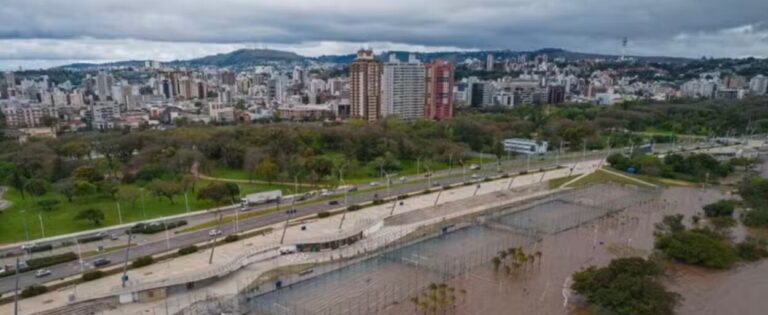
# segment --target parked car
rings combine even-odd
[[[111,262],[112,261],[106,258],[100,258],[95,260],[92,263],[93,267],[101,267],[107,265],[109,265]]]
[[[113,234],[110,235],[110,239],[113,240],[118,240],[119,238],[119,236],[118,235],[113,233]]]
[[[370,186],[378,186],[379,184],[379,183],[374,181],[374,182],[369,183]]]
[[[472,164],[471,166],[470,164],[470,170],[479,170],[480,168],[480,166],[476,164]]]
[[[479,175],[477,174],[473,174],[472,173],[471,178],[475,179],[479,178]]]
[[[334,206],[335,205],[339,205],[339,201],[337,200],[332,200],[328,202],[328,205]]]
[[[358,191],[358,188],[355,186],[351,186],[353,187],[349,188],[347,192],[354,192]]]
[[[398,179],[402,182],[405,182],[406,181],[406,177],[401,177]]]
[[[48,269],[40,269],[39,271],[38,269],[35,275],[35,276],[39,278],[41,277],[45,277],[46,276],[51,275],[52,272]]]
[[[222,231],[218,229],[213,229],[211,230],[210,230],[208,234],[210,235],[208,236],[217,236],[222,234]]]

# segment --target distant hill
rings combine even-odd
[[[271,63],[291,63],[316,62],[345,64],[354,60],[356,54],[332,55],[325,55],[317,57],[305,57],[292,52],[267,49],[240,49],[232,52],[219,54],[186,60],[176,60],[164,63],[173,66],[184,66],[193,67],[210,66],[236,68],[243,68]],[[521,55],[527,55],[529,59],[541,54],[546,54],[552,59],[561,57],[570,60],[603,58],[601,59],[617,59],[619,56],[588,53],[573,52],[556,48],[547,48],[534,51],[516,51],[508,50],[486,51],[467,51],[416,53],[417,57],[423,61],[429,61],[437,58],[441,58],[454,62],[458,62],[471,58],[485,60],[488,53],[493,53],[497,59],[514,58]],[[144,61],[132,60],[99,64],[80,63],[57,67],[55,69],[92,70],[107,67],[116,67],[120,66],[129,67],[143,66]],[[653,56],[629,56],[632,58],[647,62],[681,63],[693,61],[693,59],[675,57]],[[393,51],[402,60],[407,60],[408,52],[402,51]],[[388,58],[384,55],[391,52],[379,51],[377,58],[383,61]]]
[[[299,62],[305,60],[306,58],[295,53],[291,52],[267,49],[241,49],[227,53],[223,53],[205,57],[187,60],[181,60],[173,61],[167,64],[174,65],[201,66],[232,67],[237,68],[259,65],[269,62]]]
[[[428,61],[439,58],[455,62],[460,62],[470,58],[480,59],[484,61],[488,53],[492,53],[497,58],[505,59],[510,58],[515,58],[522,55],[527,55],[529,60],[538,55],[545,54],[549,56],[550,60],[556,58],[564,58],[568,60],[591,59],[617,59],[619,56],[589,53],[573,52],[556,48],[546,48],[533,51],[523,51],[501,50],[493,51],[489,50],[475,51],[434,52],[428,53],[416,53],[417,58],[423,61]],[[628,56],[628,57],[647,62],[659,62],[670,63],[689,62],[694,59],[676,57],[654,56]],[[318,57],[314,59],[321,62],[349,63],[356,57],[353,53],[346,55],[330,55]],[[378,52],[377,59],[384,61],[388,59],[388,53],[395,53],[399,59],[404,61],[408,59],[409,52],[403,51],[392,51],[388,52]]]

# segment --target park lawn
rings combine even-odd
[[[600,170],[598,170],[586,176],[575,182],[571,183],[568,187],[579,188],[588,186],[594,184],[602,183],[611,182],[628,185],[643,186],[648,187],[645,185],[643,185],[635,181],[619,176]]]
[[[563,185],[564,184],[580,176],[581,175],[571,175],[573,176],[569,176],[557,178],[553,179],[548,182],[549,189],[556,189]]]
[[[13,202],[13,206],[0,212],[0,244],[26,241],[28,232],[30,240],[43,237],[40,221],[41,216],[46,237],[77,232],[119,224],[119,219],[116,201],[110,197],[101,195],[82,200],[75,200],[68,202],[64,196],[56,192],[49,192],[45,195],[34,199],[28,195],[22,200],[20,192],[10,187],[4,197]],[[145,191],[144,200],[144,212],[140,198],[134,203],[127,201],[120,201],[123,223],[135,222],[179,214],[186,212],[186,208],[183,195],[175,196],[173,204],[166,198],[158,198]],[[89,222],[74,219],[78,212],[90,208],[102,209],[106,218],[98,227]],[[253,184],[239,184],[242,194],[279,189],[286,193],[293,193],[293,187],[281,185]],[[198,200],[195,193],[188,193],[190,211],[204,210],[216,206],[207,201]],[[41,210],[35,201],[44,199],[56,199],[60,202],[56,208],[48,212]],[[198,189],[207,185],[208,181],[200,180],[195,184]]]

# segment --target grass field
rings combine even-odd
[[[630,179],[619,176],[600,170],[598,170],[569,185],[568,187],[572,187],[577,188],[588,186],[592,184],[609,182],[613,182],[621,184],[633,185],[644,186],[637,182]]]
[[[13,206],[0,212],[0,244],[36,239],[43,237],[41,225],[41,217],[46,237],[70,233],[119,224],[119,218],[116,201],[106,196],[95,196],[90,198],[68,202],[64,196],[55,192],[50,192],[43,196],[35,198],[28,196],[24,200],[16,189],[9,188],[4,198],[14,202]],[[140,199],[133,203],[124,200],[120,202],[123,223],[137,222],[149,219],[184,213],[186,209],[183,195],[175,196],[173,204],[165,198],[160,199],[145,190],[144,195],[144,208]],[[99,227],[95,226],[89,222],[76,220],[74,218],[78,212],[90,208],[101,209],[105,215],[105,220]],[[245,194],[262,191],[281,189],[287,194],[293,192],[293,186],[257,184],[240,184],[241,192]],[[216,206],[209,202],[196,199],[195,193],[188,193],[190,211],[202,210]],[[56,199],[60,202],[56,208],[51,211],[42,211],[36,202],[43,199]],[[204,187],[209,182],[201,180],[196,183],[196,188]]]

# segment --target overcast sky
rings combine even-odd
[[[477,49],[533,50],[546,47],[556,47],[575,51],[618,54],[622,36],[629,37],[628,53],[636,55],[659,55],[693,57],[710,56],[721,57],[768,56],[768,0],[383,0],[206,0],[0,0],[0,68],[45,67],[81,61],[98,62],[133,59],[171,60],[192,58],[242,48],[268,48],[288,50],[309,56],[351,53],[364,44],[378,50],[392,49],[422,51]]]

